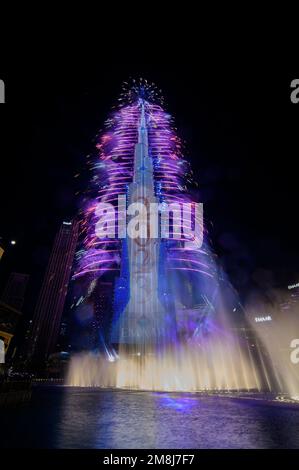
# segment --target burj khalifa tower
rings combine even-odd
[[[140,100],[140,120],[138,126],[138,141],[135,145],[134,154],[134,161],[133,182],[129,185],[127,198],[128,206],[144,212],[139,220],[139,231],[135,237],[134,232],[127,234],[128,261],[123,255],[122,259],[129,264],[129,301],[120,319],[119,332],[119,339],[122,344],[137,345],[141,348],[151,346],[155,347],[163,342],[165,338],[165,331],[164,324],[166,317],[166,311],[159,298],[158,280],[159,276],[160,236],[159,226],[151,227],[150,224],[152,207],[159,202],[155,194],[153,161],[149,154],[148,135],[144,101]]]
[[[82,214],[82,246],[77,255],[77,267],[73,279],[85,279],[85,303],[105,280],[114,280],[110,295],[113,300],[113,310],[109,323],[109,343],[127,345],[130,350],[135,347],[137,352],[151,351],[177,341],[179,335],[189,330],[198,330],[202,319],[210,308],[212,291],[209,286],[215,275],[215,267],[209,251],[204,247],[186,246],[183,233],[165,238],[161,232],[161,212],[157,218],[151,216],[159,203],[160,209],[171,204],[194,203],[188,186],[192,181],[190,166],[182,154],[182,145],[169,115],[155,98],[151,87],[134,86],[126,95],[126,102],[115,111],[106,123],[106,129],[97,143],[98,155],[88,163],[93,175],[88,193],[85,198]],[[99,219],[97,208],[99,203],[111,204],[117,213],[116,225],[126,211],[126,237],[98,238],[95,228]],[[193,304],[197,304],[197,319],[186,317],[185,313]],[[139,221],[137,229],[134,219],[139,211]],[[119,204],[120,196],[125,203],[121,210]],[[153,227],[152,220],[158,220],[157,224]]]

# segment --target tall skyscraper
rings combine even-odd
[[[56,236],[38,299],[32,323],[32,332],[29,347],[29,357],[34,357],[38,361],[42,361],[48,357],[50,353],[54,351],[59,332],[61,320],[70,278],[74,257],[78,236],[79,223],[75,220],[68,222],[63,222]]]
[[[158,237],[146,239],[134,238],[127,238],[130,277],[129,281],[130,299],[123,313],[119,328],[120,341],[127,344],[143,344],[161,342],[161,336],[165,335],[163,324],[165,317],[165,310],[159,298],[158,282],[159,272],[159,263],[160,241]],[[128,189],[128,204],[137,203],[143,203],[148,209],[151,203],[157,203],[158,199],[155,195],[155,187],[153,161],[149,156],[148,141],[148,134],[145,109],[145,104],[141,100],[140,109],[140,120],[138,124],[138,139],[134,147],[134,165],[133,180]]]
[[[190,167],[182,153],[182,144],[174,129],[171,117],[163,109],[156,89],[146,84],[135,85],[123,95],[123,103],[111,116],[97,146],[99,153],[94,161],[88,161],[93,175],[82,212],[82,225],[84,236],[74,276],[82,288],[82,301],[78,307],[78,318],[85,317],[84,326],[89,321],[87,307],[94,301],[96,313],[100,297],[93,286],[97,284],[99,291],[109,281],[110,296],[113,302],[110,336],[106,342],[116,348],[120,345],[128,346],[128,350],[154,349],[163,343],[163,347],[168,348],[182,335],[191,337],[200,333],[202,324],[208,323],[218,297],[217,267],[212,253],[206,240],[202,241],[200,235],[203,225],[196,201],[196,190],[194,186]],[[176,312],[174,307],[178,303],[183,305],[192,317],[182,321],[180,311]],[[135,218],[140,209],[144,218],[138,225]],[[204,315],[196,309],[190,308],[199,305],[205,305]],[[129,235],[130,228],[135,227],[139,234]],[[198,229],[195,235],[195,225]]]

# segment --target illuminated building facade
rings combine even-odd
[[[33,357],[38,361],[43,361],[55,350],[56,344],[60,329],[60,325],[69,283],[74,257],[78,236],[78,221],[74,220],[69,222],[63,222],[56,236],[38,299],[32,323],[32,330],[29,347],[29,357]]]
[[[294,307],[299,305],[299,283],[294,283],[296,284],[290,284],[288,287],[288,293],[287,295],[280,304],[280,307],[282,311],[287,311],[293,309]]]
[[[27,286],[29,279],[29,275],[20,273],[11,273],[3,293],[1,297],[1,301],[14,308],[21,311],[24,303],[24,299]]]
[[[93,348],[97,348],[101,349],[103,346],[109,342],[110,333],[111,327],[111,323],[113,312],[113,294],[113,285],[112,281],[101,281],[98,285],[94,293],[94,313],[92,323],[93,344]]]

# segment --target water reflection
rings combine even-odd
[[[152,393],[156,398],[157,403],[159,407],[168,407],[178,412],[182,412],[186,413],[191,412],[193,407],[196,406],[198,407],[200,405],[198,397],[194,397],[186,395],[181,395],[160,393]]]
[[[211,396],[193,393],[138,392],[115,390],[102,390],[60,387],[58,388],[42,388],[35,390],[32,402],[13,410],[2,410],[0,414],[1,428],[0,435],[2,447],[43,447],[66,448],[203,448],[299,448],[299,406],[250,398],[246,399]]]

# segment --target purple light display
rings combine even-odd
[[[121,98],[121,105],[115,110],[107,121],[105,129],[96,145],[97,151],[96,157],[90,164],[89,169],[91,173],[90,192],[95,196],[84,203],[81,226],[83,239],[82,248],[77,255],[78,260],[74,280],[88,274],[91,279],[97,279],[107,272],[120,273],[122,246],[121,239],[100,239],[96,236],[95,229],[98,218],[96,214],[96,207],[99,202],[110,203],[117,207],[118,195],[127,196],[128,185],[132,182],[134,167],[134,147],[138,139],[138,124],[140,119],[141,101],[145,104],[150,156],[153,160],[155,187],[156,196],[161,203],[177,203],[192,202],[192,198],[186,185],[193,182],[189,163],[183,158],[181,139],[177,136],[171,117],[161,106],[162,99],[157,98],[157,91],[154,87],[142,82],[128,89]],[[191,249],[183,246],[184,239],[172,241],[168,247],[165,262],[169,271],[179,271],[202,274],[210,277],[214,277],[213,266],[210,251],[206,250],[204,245],[199,249]]]

